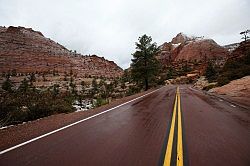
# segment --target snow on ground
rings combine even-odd
[[[76,108],[76,112],[82,111],[86,111],[86,110],[94,108],[93,107],[93,105],[91,100],[82,100],[81,103],[77,100],[75,101],[74,102],[72,106],[75,108]]]

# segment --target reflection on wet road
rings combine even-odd
[[[59,165],[114,166],[137,166],[178,165],[206,166],[215,165],[248,165],[250,162],[250,134],[249,125],[245,125],[236,120],[236,116],[249,122],[249,115],[244,111],[237,107],[232,107],[226,103],[210,97],[198,91],[194,91],[187,86],[180,86],[178,90],[176,86],[166,86],[153,93],[101,115],[78,124],[3,154],[0,157],[0,165]]]

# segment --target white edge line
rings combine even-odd
[[[88,120],[92,118],[96,117],[100,115],[108,112],[115,109],[127,104],[134,101],[146,96],[155,92],[159,90],[164,87],[162,87],[158,89],[143,95],[131,100],[114,107],[99,113],[91,116],[87,118],[83,119],[68,125],[55,130],[50,132],[34,138],[25,142],[19,144],[10,148],[4,150],[0,152],[0,156],[1,155],[15,149],[30,143],[45,137],[60,131],[73,126],[80,123]]]

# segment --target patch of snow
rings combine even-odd
[[[81,104],[80,102],[76,100],[76,102],[75,100],[72,106],[75,108],[76,108],[76,112],[82,111],[86,111],[86,110],[94,108],[93,107],[93,105],[91,100],[82,100]]]
[[[225,45],[224,48],[225,48],[230,52],[234,51],[234,50],[240,46],[240,44],[238,43],[232,43],[234,44]]]
[[[172,44],[173,47],[176,48],[180,45],[182,44],[180,43],[176,43],[178,44]]]
[[[84,108],[81,106],[77,105],[73,105],[74,108],[76,108],[76,112],[85,111],[89,109]]]
[[[234,107],[235,109],[236,106],[232,104],[230,106]]]
[[[8,128],[13,126],[15,125],[8,125],[10,126],[5,126],[0,128],[0,130]]]

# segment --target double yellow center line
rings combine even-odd
[[[172,151],[174,139],[174,135],[176,120],[176,114],[177,114],[177,131],[178,129],[177,136],[177,149],[176,154],[177,152],[176,159],[176,165],[179,166],[183,166],[183,154],[182,129],[182,119],[181,115],[180,98],[180,94],[179,87],[177,87],[175,99],[173,113],[170,130],[167,146],[167,147],[164,160],[164,166],[170,166],[171,162]],[[176,109],[178,112],[176,113]]]

